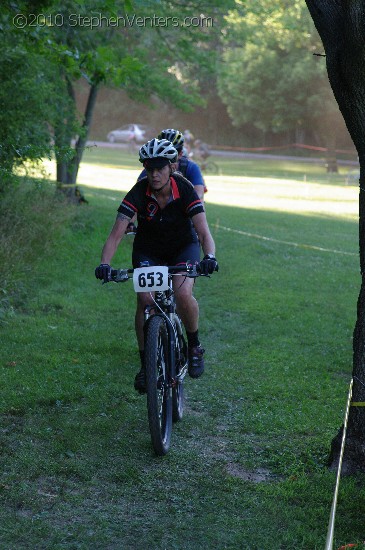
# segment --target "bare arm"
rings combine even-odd
[[[194,189],[198,196],[200,200],[204,203],[204,185],[196,185],[195,184]]]
[[[107,239],[102,250],[101,263],[110,264],[111,261],[125,233],[127,226],[130,221],[130,219],[126,217],[121,218],[117,218],[112,229],[110,234]]]
[[[205,212],[194,215],[192,221],[195,229],[197,233],[202,246],[203,252],[205,254],[211,254],[215,257],[215,244],[209,229],[207,221]]]

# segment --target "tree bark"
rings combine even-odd
[[[75,96],[71,81],[65,76],[65,83],[67,91],[67,97],[64,103],[59,106],[58,120],[55,125],[55,144],[56,166],[56,178],[59,190],[65,194],[71,202],[77,202],[75,194],[75,187],[72,181],[72,174],[70,168],[70,148],[73,136]]]
[[[71,157],[70,153],[73,136],[73,118],[66,113],[61,117],[59,122],[55,129],[56,161],[57,165],[57,181],[59,185],[59,189],[66,194],[70,201],[75,202],[86,202],[76,185],[77,177],[81,160],[83,155],[88,137],[97,96],[98,88],[98,84],[91,84],[90,89],[81,130]],[[68,97],[73,113],[76,109],[76,100],[73,87],[71,81],[66,78]]]
[[[326,55],[327,70],[330,83],[341,112],[358,153],[360,165],[359,222],[359,242],[361,286],[357,304],[357,318],[353,335],[353,393],[352,402],[365,402],[365,65],[364,61],[365,47],[365,0],[306,0],[307,5],[323,43]],[[365,472],[365,406],[351,406],[349,416],[345,449],[342,466],[342,473],[349,474],[359,471]],[[332,442],[329,463],[330,467],[336,467],[339,459],[343,426]]]
[[[78,172],[82,156],[84,152],[88,137],[92,120],[93,113],[97,97],[98,89],[98,84],[92,84],[89,91],[89,94],[85,112],[81,135],[77,139],[75,147],[75,156],[73,160],[73,164],[71,174],[71,182],[76,184]]]

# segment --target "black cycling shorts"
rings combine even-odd
[[[178,251],[170,255],[164,255],[160,257],[152,254],[147,251],[136,248],[133,248],[132,259],[133,268],[140,267],[142,262],[148,262],[148,264],[152,266],[163,265],[173,266],[183,264],[195,264],[200,262],[200,245],[198,241],[197,243],[190,243]]]

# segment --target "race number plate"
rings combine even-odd
[[[163,291],[169,289],[168,276],[168,266],[150,266],[148,267],[143,267],[134,269],[133,276],[133,280],[134,288],[135,292]]]

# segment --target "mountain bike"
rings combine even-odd
[[[153,299],[153,304],[146,307],[144,313],[145,359],[148,421],[152,444],[156,454],[160,456],[164,455],[168,452],[171,440],[172,424],[182,419],[184,410],[184,379],[187,373],[188,356],[187,351],[187,346],[183,333],[182,323],[176,311],[176,306],[172,283],[172,277],[179,274],[191,278],[200,276],[198,265],[187,265],[181,266],[143,266],[139,268],[111,270],[110,280],[116,282],[125,282],[132,278],[135,292],[150,292]]]
[[[219,167],[214,161],[207,159],[205,159],[200,162],[200,167],[202,171],[203,172],[209,174],[218,174],[219,172]]]
[[[193,159],[199,165],[202,172],[209,174],[218,174],[220,171],[219,166],[210,158],[211,154],[207,145],[199,141],[199,145],[194,147],[193,151],[188,156]]]

